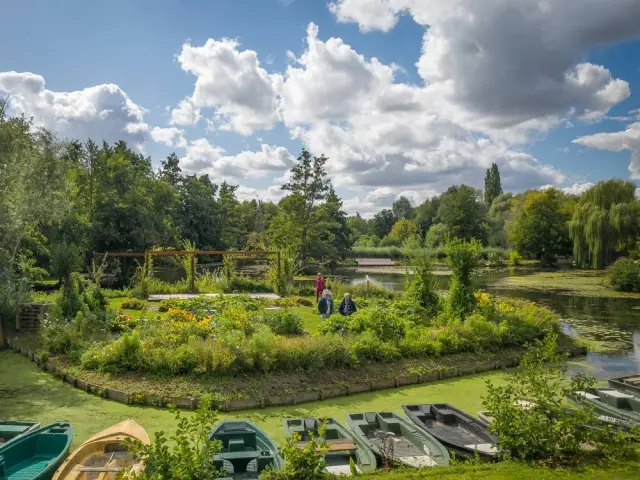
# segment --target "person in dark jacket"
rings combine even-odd
[[[351,298],[351,295],[348,293],[344,293],[344,298],[340,304],[338,309],[340,314],[344,316],[349,316],[357,311],[357,307],[355,303]]]
[[[318,303],[318,310],[321,315],[321,318],[324,320],[330,316],[333,312],[333,303],[330,299],[328,293],[323,293],[323,294]]]

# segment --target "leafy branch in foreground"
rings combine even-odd
[[[557,335],[553,334],[537,344],[526,353],[518,370],[504,386],[497,386],[487,380],[488,395],[483,403],[494,419],[490,427],[492,431],[498,435],[500,447],[507,456],[523,460],[546,461],[565,463],[575,463],[584,457],[623,456],[632,453],[633,432],[624,432],[599,423],[594,408],[589,406],[579,409],[566,408],[565,399],[573,392],[595,386],[595,379],[582,374],[569,378],[564,376],[566,368],[562,362],[563,357],[557,353]],[[524,405],[522,399],[531,402]]]
[[[328,446],[323,436],[326,430],[326,424],[321,424],[318,429],[318,435],[311,434],[310,439],[302,449],[297,445],[301,440],[300,434],[294,432],[281,447],[281,452],[285,461],[284,467],[278,472],[271,470],[265,471],[260,477],[261,480],[314,480],[334,478],[325,471],[325,457]]]
[[[194,415],[184,418],[176,407],[172,408],[177,424],[176,434],[170,438],[172,443],[170,447],[164,431],[157,432],[151,445],[146,445],[137,440],[125,440],[124,444],[132,454],[143,461],[145,465],[145,472],[125,477],[137,480],[212,480],[219,477],[220,473],[215,467],[214,456],[220,448],[220,442],[209,440],[209,435],[217,419],[216,412],[211,410],[212,400],[211,396],[206,395],[201,398],[199,407]]]

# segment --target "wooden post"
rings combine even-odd
[[[281,255],[279,250],[278,249],[277,256],[277,290],[281,290],[282,283],[281,280]],[[281,291],[276,292],[281,295],[284,293]]]
[[[193,252],[190,256],[190,275],[189,289],[191,293],[195,293],[195,255]]]

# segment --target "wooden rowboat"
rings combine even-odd
[[[22,435],[30,432],[40,427],[40,424],[36,422],[28,422],[8,420],[0,420],[0,446],[5,445],[11,441],[18,438]]]
[[[446,448],[434,437],[424,430],[420,429],[408,420],[392,412],[369,412],[367,413],[354,413],[348,414],[348,421],[355,435],[365,442],[374,453],[384,461],[389,460],[393,462],[416,468],[426,467],[445,466],[449,465],[450,455]]]
[[[318,429],[323,422],[326,428],[323,437],[327,444],[327,452],[325,456],[326,472],[335,475],[351,475],[351,461],[355,466],[356,470],[360,473],[370,472],[376,469],[376,458],[367,444],[360,438],[356,436],[338,421],[332,418],[320,419],[312,418],[285,419],[285,432],[289,436],[295,433],[300,434],[299,448],[304,448],[311,439],[311,435],[318,437]]]
[[[105,480],[113,480],[120,471],[140,473],[143,469],[143,465],[129,454],[128,449],[121,444],[126,439],[133,439],[138,440],[145,444],[150,444],[150,439],[146,431],[133,420],[129,419],[110,427],[90,438],[76,449],[71,454],[55,473],[52,480],[86,480],[90,479]]]
[[[67,423],[55,423],[22,435],[18,438],[0,447],[0,480],[49,480],[68,454],[73,436],[71,424]]]
[[[466,413],[448,404],[420,404],[418,405],[404,405],[403,408],[408,417],[417,425],[429,433],[457,455],[462,457],[473,458],[477,455],[481,460],[494,460],[499,452],[497,446],[498,438],[488,431],[484,424]]]

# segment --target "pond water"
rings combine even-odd
[[[573,362],[569,370],[586,371],[600,379],[605,379],[640,372],[640,300],[619,298],[595,298],[517,289],[493,288],[492,284],[501,278],[514,275],[527,275],[531,270],[513,270],[507,271],[495,271],[478,274],[476,278],[477,285],[498,296],[528,299],[551,308],[561,316],[563,331],[568,334],[588,339],[606,347],[612,353],[602,354],[589,352],[584,361]],[[338,278],[342,281],[358,284],[369,281],[381,284],[388,288],[400,290],[404,287],[405,275],[388,273],[362,273],[354,270],[340,272]],[[446,290],[450,275],[437,275],[440,289]]]

